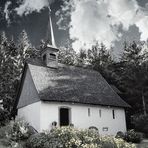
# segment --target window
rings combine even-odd
[[[44,54],[43,57],[43,61],[46,61],[46,54]]]
[[[88,116],[90,116],[90,108],[88,108]]]
[[[101,118],[101,108],[99,111],[99,115]]]
[[[115,119],[115,110],[112,110],[113,119]]]
[[[52,53],[50,53],[50,58],[52,59],[56,59],[56,55]]]

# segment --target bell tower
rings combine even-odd
[[[48,27],[47,32],[47,37],[45,46],[41,53],[42,60],[45,62],[46,66],[53,68],[57,68],[58,66],[58,53],[59,49],[56,46],[54,35],[53,27],[52,22],[51,15],[51,11],[50,7],[48,7],[49,11]]]

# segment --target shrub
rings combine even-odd
[[[125,134],[125,140],[128,142],[136,143],[140,143],[142,139],[140,134],[136,132],[132,129],[132,130],[127,131]]]
[[[114,139],[116,144],[117,148],[135,148],[137,147],[133,144],[128,143],[123,140],[124,139],[118,138],[116,138]],[[106,148],[107,148],[107,147],[106,146]]]
[[[31,136],[30,137],[27,141],[26,143],[26,147],[29,148],[44,148],[45,146],[44,147],[45,144],[48,140],[48,138],[46,134],[44,133],[39,133],[35,134]]]
[[[17,147],[21,148],[21,145],[23,144],[20,144],[21,140],[23,141],[27,139],[33,134],[29,127],[29,124],[23,121],[18,121],[14,122],[11,122],[7,125],[1,128],[0,129],[0,135],[1,143],[3,143],[3,145],[8,146],[8,145],[12,147],[16,147],[17,148]]]
[[[102,148],[118,148],[113,137],[107,136],[101,138],[101,142]]]
[[[8,111],[5,110],[0,108],[0,127],[7,125],[6,124],[9,120],[10,115]]]
[[[100,144],[100,137],[98,133],[98,131],[91,129],[87,130],[89,129],[84,129],[86,130],[77,130],[77,133],[76,133],[79,140],[81,144],[79,144],[84,146],[85,145],[90,146],[91,144],[91,142],[94,146],[98,146],[99,148]]]
[[[117,138],[125,139],[125,135],[122,131],[118,131],[115,137],[115,138],[119,139]]]
[[[56,128],[52,130],[50,131],[52,132],[47,132],[36,135],[31,136],[28,140],[26,144],[26,147],[29,148],[46,148],[53,147],[72,148],[76,148],[81,147],[81,148],[85,147],[88,148],[90,147],[99,148],[100,144],[99,136],[96,132],[89,130],[78,130],[71,127],[64,127],[60,128]]]
[[[8,133],[8,132],[11,128],[10,129],[10,125],[6,125],[8,126],[4,126],[0,128],[0,139],[6,138],[6,133]]]
[[[135,146],[130,144],[129,144],[123,140],[118,139],[111,137],[105,136],[107,137],[100,137],[98,133],[99,132],[97,132],[93,130],[80,130],[70,127],[63,127],[59,128],[55,128],[49,132],[40,133],[30,136],[31,137],[27,140],[26,145],[27,148],[119,148],[118,145],[119,146],[123,146],[121,148],[135,148]]]
[[[32,131],[29,130],[29,124],[24,121],[17,121],[10,124],[10,129],[7,133],[7,138],[8,136],[11,140],[16,141],[23,140],[28,138],[33,134]]]
[[[144,133],[146,136],[147,138],[148,136],[148,114],[147,116],[143,115],[141,115],[135,116],[137,115],[133,116],[133,124],[135,125],[135,129],[136,131]]]

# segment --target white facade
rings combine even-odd
[[[17,117],[18,119],[22,119],[29,123],[31,125],[38,131],[40,131],[40,125],[41,127],[40,122],[40,113],[41,115],[40,111],[41,113],[40,106],[41,108],[41,103],[40,101],[35,103],[34,103],[24,107],[18,109],[18,113]]]
[[[52,122],[56,121],[58,127],[60,124],[60,108],[68,108],[69,110],[69,117],[70,123],[74,124],[74,127],[79,128],[88,128],[92,126],[97,127],[101,135],[115,135],[119,131],[125,132],[126,131],[126,127],[125,110],[122,108],[113,107],[101,106],[85,105],[79,104],[63,103],[47,102],[43,102],[39,101],[39,102],[34,103],[24,107],[18,109],[18,116],[19,118],[23,118],[33,126],[37,131],[50,130],[52,127]],[[113,118],[114,115],[114,120]]]

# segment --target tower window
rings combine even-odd
[[[112,110],[113,119],[115,119],[115,110]]]
[[[47,58],[45,53],[43,56],[43,61],[46,61],[46,57]]]
[[[56,55],[52,53],[50,53],[50,58],[52,59],[56,59]]]

